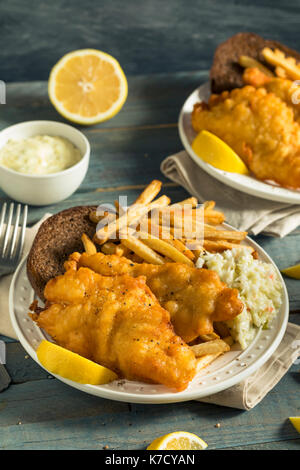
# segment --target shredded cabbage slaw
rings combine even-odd
[[[244,304],[244,308],[240,315],[226,323],[234,340],[240,343],[243,350],[251,343],[260,327],[267,328],[280,309],[282,301],[282,286],[281,281],[273,265],[253,258],[249,250],[233,249],[218,253],[211,253],[207,252],[201,255],[197,260],[196,267],[201,268],[204,264],[207,268],[217,272],[221,280],[226,283],[229,287],[238,289],[240,298]]]

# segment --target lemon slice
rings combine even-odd
[[[98,123],[110,119],[119,112],[127,98],[128,88],[127,81],[123,71],[117,60],[108,54],[98,50],[90,49],[81,49],[67,54],[61,58],[51,71],[48,84],[48,91],[50,100],[58,112],[67,119],[76,123],[87,125]]]
[[[300,416],[295,416],[297,417],[290,417],[289,419],[297,431],[300,433]]]
[[[282,273],[289,277],[296,279],[300,279],[300,264],[298,264],[281,270]]]
[[[181,431],[167,434],[156,439],[147,447],[147,450],[203,450],[207,448],[207,443],[200,438],[196,435],[188,432]]]
[[[36,351],[38,359],[43,367],[53,374],[58,375],[75,382],[86,384],[98,385],[107,383],[117,379],[117,375],[110,370],[83,357],[64,348],[43,339]]]
[[[242,174],[250,174],[246,166],[239,156],[222,140],[213,134],[205,130],[202,130],[193,141],[192,146],[194,151],[202,160],[219,169],[224,171]]]

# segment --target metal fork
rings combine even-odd
[[[0,215],[0,276],[2,276],[13,272],[16,268],[22,255],[24,245],[28,211],[28,205],[23,206],[20,204],[17,205],[15,217],[14,216],[14,203],[11,202],[8,213],[8,219],[5,228],[5,221],[7,209],[7,203],[4,203]],[[12,225],[13,219],[14,217],[14,222]],[[20,223],[21,219],[23,223]]]

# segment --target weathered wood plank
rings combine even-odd
[[[281,450],[295,450],[299,451],[300,445],[300,437],[299,439],[283,441],[265,443],[252,445],[250,446],[239,446],[231,448],[225,449],[228,450]]]
[[[149,76],[128,76],[129,92],[126,103],[120,112],[113,118],[107,121],[91,127],[75,126],[88,133],[101,132],[114,129],[133,127],[172,125],[177,123],[179,112],[185,100],[193,90],[208,79],[208,70],[203,71],[183,72],[176,74],[170,74],[166,73]],[[68,122],[61,116],[57,112],[49,101],[47,89],[47,82],[41,81],[8,84],[6,88],[6,99],[5,112],[0,117],[0,128],[25,120],[41,119]]]
[[[49,448],[53,449],[78,448],[87,449],[105,445],[115,449],[142,449],[158,435],[178,429],[183,429],[201,435],[208,443],[211,449],[216,448],[222,449],[245,445],[252,446],[257,444],[299,439],[296,431],[287,420],[288,416],[299,413],[299,374],[295,371],[285,376],[277,387],[253,411],[247,412],[193,402],[164,405],[131,405],[131,411],[126,410],[126,405],[96,398],[81,393],[55,380],[41,381],[13,386],[0,395],[0,448],[30,449]],[[214,424],[221,422],[221,426],[218,430]]]
[[[130,411],[125,403],[114,402],[90,396],[71,388],[55,379],[47,379],[13,385],[0,395],[0,448],[23,448],[27,449],[48,448],[95,448],[102,445],[108,445],[112,448],[121,449],[139,449],[158,435],[178,429],[184,429],[201,435],[209,444],[211,448],[223,448],[272,442],[297,439],[299,435],[287,420],[288,416],[300,414],[299,393],[299,365],[294,365],[281,381],[258,406],[249,412],[242,411],[194,402],[164,405],[130,405]],[[215,428],[215,424],[221,422],[221,428]]]
[[[37,364],[27,353],[19,342],[9,342],[6,346],[6,362],[5,366],[11,378],[13,384],[23,383],[27,381],[31,381],[44,379],[48,379],[49,375],[46,371]]]
[[[107,419],[101,417],[117,413],[120,419],[120,414],[129,410],[128,404],[106,400],[86,394],[70,387],[56,379],[52,378],[46,379],[38,380],[10,386],[6,391],[0,394],[0,449],[3,436],[2,432],[8,427],[17,425],[21,422],[23,426],[33,423],[44,423],[50,421],[55,421],[75,419],[83,419],[86,417],[98,416],[101,423],[105,425]]]
[[[299,3],[295,0],[285,2],[266,0],[256,0],[246,4],[243,0],[208,0],[183,2],[179,0],[168,2],[153,0],[145,2],[141,10],[139,0],[127,0],[125,9],[123,0],[102,3],[95,0],[90,0],[86,9],[82,10],[82,3],[77,0],[70,3],[63,0],[54,0],[50,3],[44,3],[34,0],[29,3],[22,0],[11,0],[1,5],[1,42],[7,46],[0,51],[1,77],[5,81],[47,79],[51,68],[60,57],[71,50],[88,47],[99,48],[114,55],[120,62],[127,74],[177,72],[182,70],[207,69],[211,63],[212,55],[217,44],[238,31],[254,31],[266,37],[280,40],[293,47],[300,49],[298,16],[299,12]]]

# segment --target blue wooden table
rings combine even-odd
[[[54,0],[51,7],[35,0],[31,4],[18,0],[12,0],[3,5],[2,33],[8,47],[0,51],[2,79],[12,82],[7,85],[7,104],[0,108],[0,129],[21,121],[35,119],[63,120],[48,102],[46,79],[51,66],[65,51],[81,47],[98,47],[114,54],[120,59],[129,77],[129,96],[123,110],[113,119],[101,125],[83,129],[92,146],[90,169],[82,185],[73,196],[57,205],[48,207],[30,207],[29,215],[30,223],[37,221],[45,212],[54,212],[79,204],[96,204],[113,201],[120,193],[129,195],[129,202],[134,200],[144,186],[155,177],[164,181],[163,191],[175,202],[188,196],[183,189],[162,177],[159,168],[163,158],[182,148],[178,134],[177,123],[180,107],[189,93],[206,80],[212,51],[219,41],[239,30],[253,30],[282,41],[295,48],[299,22],[299,7],[294,0],[284,5],[266,0],[251,3],[229,0],[223,11],[224,2],[216,1],[190,2],[190,11],[178,0],[161,5],[157,0],[146,2],[142,16],[136,0],[125,3],[115,0],[109,8],[102,2],[88,1],[82,15],[79,2],[70,3],[63,0]],[[175,430],[184,430],[194,432],[206,440],[210,449],[300,449],[300,437],[288,421],[289,416],[300,414],[300,382],[299,365],[294,365],[282,380],[256,408],[248,412],[194,402],[163,405],[136,405],[114,402],[90,396],[71,388],[50,376],[29,358],[19,342],[7,339],[7,369],[12,379],[10,387],[0,395],[0,449],[102,449],[105,445],[112,449],[142,449],[157,436]],[[300,228],[282,240],[261,236],[255,238],[281,268],[300,260]],[[290,299],[290,321],[300,323],[300,281],[288,279],[287,283]],[[9,199],[0,192],[0,204]],[[120,21],[121,11],[125,16],[124,22]],[[43,28],[35,28],[42,21]]]

